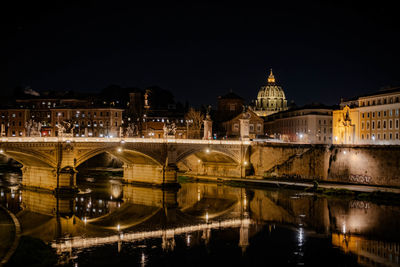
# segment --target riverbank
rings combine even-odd
[[[267,179],[259,177],[240,178],[228,177],[202,176],[198,176],[200,175],[190,177],[182,175],[179,179],[184,179],[200,181],[207,181],[229,183],[234,183],[247,185],[270,186],[287,188],[300,189],[319,189],[322,193],[321,189],[332,190],[346,190],[359,193],[370,193],[377,192],[395,194],[399,194],[400,198],[400,188],[396,187],[357,184],[341,183],[326,181],[320,181],[316,182],[308,180],[292,179],[275,179],[269,178]]]
[[[1,205],[0,206],[0,237],[1,235],[0,244],[0,266],[6,264],[13,254],[18,246],[21,233],[21,230],[19,222],[15,215],[13,214]]]

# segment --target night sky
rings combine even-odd
[[[383,87],[400,85],[400,34],[397,10],[394,5],[378,3],[368,6],[347,1],[321,4],[314,4],[303,1],[287,1],[265,2],[268,6],[251,8],[227,4],[202,4],[180,7],[142,6],[138,7],[130,6],[113,1],[107,3],[89,2],[82,4],[67,2],[39,4],[32,0],[30,4],[15,1],[14,6],[2,9],[5,20],[3,36],[5,72],[0,84],[4,95],[16,86],[29,86],[35,90],[67,90],[95,92],[111,84],[140,88],[156,85],[172,91],[178,101],[188,100],[191,105],[215,104],[217,96],[227,93],[230,89],[248,100],[255,99],[260,86],[266,83],[269,68],[273,68],[278,83],[283,86],[288,100],[293,100],[299,105],[315,102],[330,104],[338,103],[341,97],[347,97],[376,91]]]

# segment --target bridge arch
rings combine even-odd
[[[98,155],[103,153],[107,153],[120,160],[126,164],[144,164],[149,165],[162,166],[162,163],[160,162],[151,155],[131,148],[125,148],[117,145],[109,147],[103,147],[95,149],[90,150],[82,155],[76,160],[75,167],[77,167],[86,161]]]
[[[57,167],[57,163],[51,158],[45,154],[35,150],[26,149],[18,147],[11,147],[9,148],[0,148],[0,155],[3,155],[8,157],[20,163],[24,166],[46,167],[51,168],[55,168]]]
[[[199,158],[201,159],[205,159],[208,157],[217,156],[218,154],[217,158],[226,160],[224,162],[229,162],[235,163],[239,165],[241,161],[240,156],[235,154],[231,151],[217,148],[201,147],[200,148],[196,148],[190,149],[184,152],[177,156],[176,162],[178,163],[192,155],[194,155]],[[219,157],[218,156],[223,156],[221,157],[223,158]]]

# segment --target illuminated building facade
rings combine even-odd
[[[376,93],[358,97],[354,105],[346,105],[342,109],[333,111],[333,129],[334,143],[339,144],[400,144],[400,133],[399,129],[400,117],[400,88],[393,88],[382,90]]]
[[[271,68],[270,74],[267,81],[267,85],[261,87],[258,93],[257,99],[254,108],[254,112],[259,116],[264,117],[278,112],[288,110],[285,94],[281,86],[277,85],[276,81]]]
[[[0,136],[14,136],[23,137],[27,136],[26,127],[26,123],[30,118],[30,109],[2,109],[0,112]]]
[[[123,109],[111,108],[55,108],[51,110],[51,121],[53,136],[59,136],[57,124],[70,121],[74,125],[73,135],[77,137],[120,137],[120,129],[123,122],[122,119],[122,115]]]
[[[265,131],[268,136],[287,142],[298,142],[316,144],[332,144],[332,108],[320,105],[306,105],[306,106],[277,113],[267,117],[264,123],[265,127]]]

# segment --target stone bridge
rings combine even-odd
[[[249,160],[249,153],[250,141],[204,140],[176,139],[106,138],[60,138],[28,137],[22,138],[14,137],[0,138],[0,153],[17,161],[22,164],[22,185],[30,187],[38,187],[52,190],[71,189],[76,188],[76,175],[78,166],[97,155],[106,152],[119,159],[123,162],[124,181],[162,185],[176,183],[178,170],[193,174],[244,177]]]

